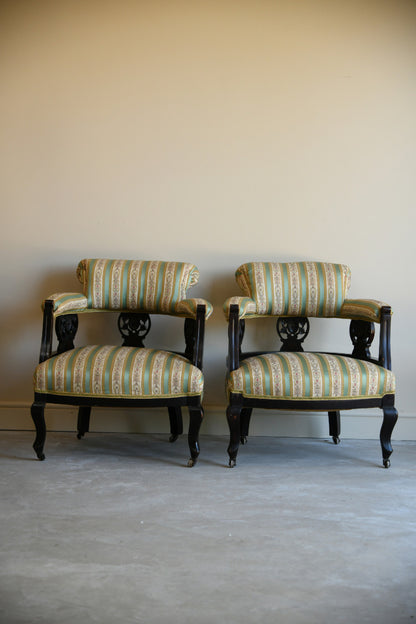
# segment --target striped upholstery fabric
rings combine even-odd
[[[340,399],[380,397],[395,392],[395,378],[392,372],[375,364],[343,356],[300,352],[281,352],[266,354],[249,358],[243,361],[240,367],[230,374],[227,385],[228,392],[240,394],[248,398],[282,399],[299,400]]]
[[[179,316],[194,318],[196,317],[197,309],[197,305],[205,305],[206,309],[206,319],[212,314],[213,308],[212,304],[204,299],[198,298],[194,298],[192,299],[186,299],[177,303],[175,307],[175,314]]]
[[[52,300],[54,303],[54,312],[55,316],[83,311],[87,308],[88,301],[86,296],[82,294],[78,293],[58,293],[52,295],[48,297],[48,300]]]
[[[174,314],[177,303],[185,299],[187,289],[198,282],[199,274],[198,269],[192,264],[188,263],[153,261],[99,259],[84,259],[78,264],[77,275],[83,286],[88,302],[88,308],[93,309],[128,310],[156,313]]]
[[[380,301],[368,299],[346,299],[344,302],[339,315],[343,318],[362,320],[379,323],[381,318],[381,311],[382,307],[391,307],[385,303]]]
[[[230,309],[230,305],[238,305],[239,309],[239,318],[252,317],[258,316],[256,303],[252,298],[238,296],[234,296],[229,298],[225,301],[223,306],[223,310],[227,319],[229,319]]]
[[[246,296],[254,300],[256,305],[256,313],[245,315],[308,316],[331,317],[339,315],[350,285],[350,270],[346,265],[317,262],[292,262],[286,263],[264,262],[245,263],[236,270],[236,280]]]
[[[74,349],[48,359],[37,366],[34,376],[35,392],[73,396],[78,395],[94,397],[136,398],[159,398],[201,395],[203,390],[203,373],[184,357],[161,350],[131,347],[101,346],[93,345]]]

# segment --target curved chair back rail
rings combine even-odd
[[[48,300],[53,301],[53,311],[55,316],[71,313],[98,311],[122,311],[140,312],[152,314],[166,314],[192,318],[196,318],[197,305],[205,305],[207,318],[212,314],[212,305],[206,300],[199,298],[187,298],[187,290],[198,282],[199,272],[196,266],[190,263],[157,261],[98,259],[84,259],[78,263],[77,274],[83,288],[83,293],[72,292],[56,293],[49,296]]]
[[[254,262],[241,265],[236,272],[236,280],[245,295],[255,301],[257,314],[262,315],[285,316],[314,316],[327,317],[339,314],[350,285],[351,270],[346,265],[317,262],[291,262],[287,263],[267,262]]]
[[[79,263],[77,271],[78,278],[83,285],[84,294],[87,298],[87,307],[91,309],[124,310],[134,310],[152,313],[175,313],[175,307],[177,303],[186,299],[186,291],[199,281],[199,272],[195,265],[189,263],[133,260],[93,259],[84,259]]]

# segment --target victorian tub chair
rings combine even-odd
[[[394,406],[395,378],[391,370],[390,341],[391,307],[381,302],[369,299],[346,299],[350,283],[350,270],[346,265],[317,262],[254,262],[244,264],[236,270],[236,280],[244,295],[231,297],[223,304],[228,323],[229,346],[227,378],[228,407],[226,412],[231,436],[228,449],[230,467],[235,465],[240,442],[244,444],[247,439],[252,408],[317,411],[329,412],[329,434],[337,445],[340,434],[340,410],[381,407],[384,415],[380,433],[383,462],[384,467],[389,467],[392,450],[391,435],[398,416]],[[350,319],[349,331],[353,346],[352,354],[305,352],[301,346],[309,331],[309,317]],[[243,352],[242,345],[246,320],[274,316],[277,320],[277,332],[281,341],[281,350]],[[375,334],[375,323],[380,324],[378,358],[372,358],[369,350]]]
[[[212,305],[203,299],[186,297],[187,289],[197,283],[199,276],[197,268],[190,263],[129,260],[85,259],[78,264],[77,275],[83,287],[83,293],[66,293],[54,294],[44,301],[43,326],[39,363],[34,374],[34,398],[31,413],[36,429],[36,436],[33,447],[39,460],[43,460],[46,431],[44,412],[47,403],[78,405],[78,439],[89,430],[90,411],[93,406],[124,407],[167,407],[170,421],[170,441],[174,442],[183,431],[181,407],[187,406],[189,410],[188,442],[191,456],[187,465],[194,466],[199,454],[198,435],[203,416],[202,399],[204,381],[202,367],[205,319],[212,313]],[[121,346],[110,344],[90,344],[74,348],[74,340],[78,325],[78,314],[105,312],[118,312],[118,326],[123,342]],[[184,334],[185,348],[183,353],[145,347],[143,341],[151,326],[151,315],[170,315],[184,318]],[[52,352],[54,325],[57,339],[57,352]]]

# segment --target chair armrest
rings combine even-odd
[[[340,312],[339,317],[354,320],[361,320],[379,323],[381,322],[382,312],[389,310],[391,315],[391,308],[387,304],[377,300],[367,299],[345,299]]]
[[[183,317],[197,319],[197,310],[198,306],[205,306],[205,319],[207,319],[212,315],[213,308],[212,304],[204,299],[200,298],[188,298],[190,299],[185,299],[177,303],[175,307],[175,315]]]
[[[229,298],[224,302],[223,309],[225,316],[228,321],[230,317],[231,306],[238,306],[238,315],[239,319],[259,316],[257,312],[257,308],[255,300],[248,297],[238,296],[233,297]]]
[[[78,293],[71,293],[56,293],[47,298],[43,305],[44,308],[46,301],[51,301],[53,304],[53,313],[54,317],[71,313],[76,314],[87,310],[88,302],[87,298],[85,295]]]

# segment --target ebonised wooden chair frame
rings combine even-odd
[[[250,420],[253,408],[279,409],[298,411],[327,411],[329,420],[329,434],[337,445],[340,440],[340,411],[345,410],[365,408],[382,408],[384,416],[380,432],[380,439],[384,468],[390,467],[390,456],[392,452],[391,435],[399,415],[394,405],[394,394],[389,394],[381,398],[302,400],[302,406],[297,400],[281,399],[247,398],[239,394],[230,393],[227,411],[227,419],[230,431],[230,440],[228,450],[230,468],[235,466],[239,445],[247,442]],[[391,323],[391,307],[383,306],[381,310],[379,344],[379,359],[371,359],[370,349],[375,333],[374,322],[359,320],[350,320],[350,335],[353,345],[352,354],[335,354],[372,362],[391,371],[391,347],[390,343]],[[241,362],[246,358],[272,352],[271,351],[243,352],[242,345],[245,329],[245,319],[239,319],[239,305],[231,305],[230,309],[228,330],[229,348],[227,364],[229,373],[239,368]],[[281,351],[303,351],[302,344],[309,332],[309,320],[305,317],[277,317],[277,332],[282,342]]]
[[[31,408],[31,415],[37,431],[33,447],[39,460],[45,460],[44,447],[46,436],[46,427],[44,413],[46,403],[78,406],[77,436],[79,440],[89,431],[91,407],[167,407],[170,421],[170,442],[174,442],[183,432],[182,407],[189,407],[189,419],[188,442],[191,456],[188,462],[189,468],[195,464],[200,453],[199,432],[203,417],[203,409],[200,396],[142,399],[90,397],[71,395],[70,397],[35,392],[34,401]],[[53,356],[74,348],[74,341],[78,326],[78,314],[67,314],[57,317],[54,324],[53,300],[45,300],[44,308],[42,335],[39,362],[43,362]],[[171,352],[185,357],[194,365],[202,371],[206,306],[198,304],[195,319],[185,317],[184,324],[185,352]],[[120,312],[118,319],[118,327],[123,339],[122,346],[144,347],[143,341],[151,329],[151,318],[149,314],[137,312]],[[53,331],[54,325],[58,344],[56,353],[52,353]]]

